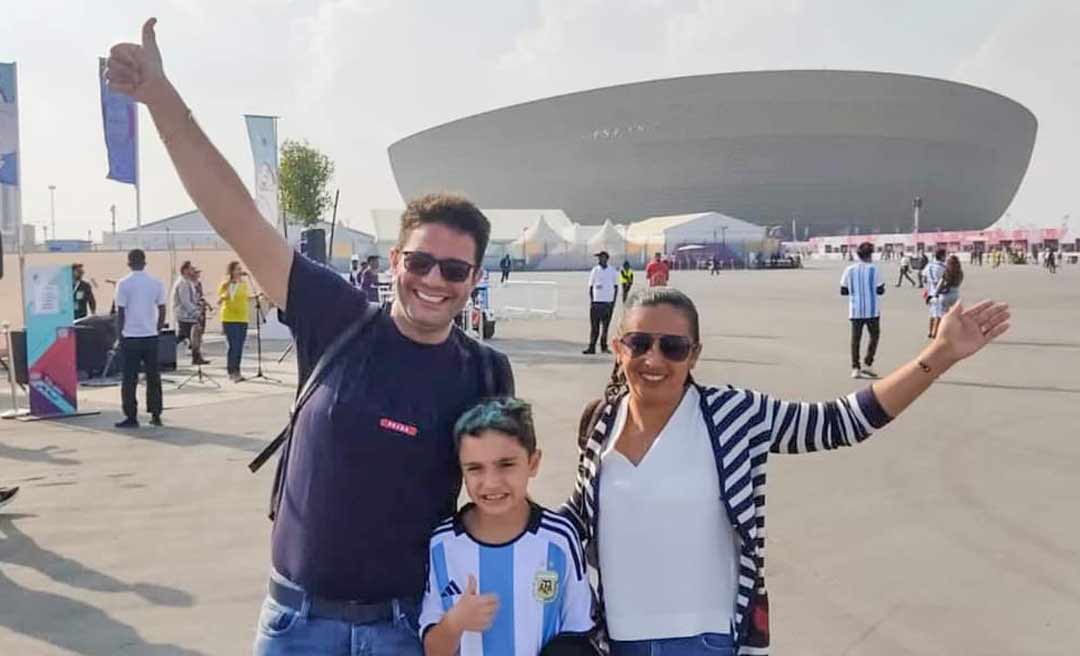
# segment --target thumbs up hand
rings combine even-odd
[[[144,104],[151,105],[158,99],[163,97],[167,90],[167,84],[163,69],[162,57],[157,43],[155,30],[156,18],[149,18],[143,26],[141,44],[125,43],[114,45],[110,50],[107,66],[106,76],[109,87],[112,91],[125,94]]]
[[[477,594],[477,582],[475,577],[470,575],[464,592],[452,608],[448,611],[445,619],[457,630],[461,632],[465,631],[482,632],[490,628],[498,609],[498,597],[493,594]]]

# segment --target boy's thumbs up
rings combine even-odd
[[[470,596],[477,595],[477,582],[475,576],[470,574],[467,581],[466,588],[464,594]]]

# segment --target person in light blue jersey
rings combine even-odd
[[[851,346],[852,378],[870,377],[877,378],[877,374],[872,368],[880,337],[880,305],[877,297],[885,293],[885,284],[877,265],[872,262],[874,247],[870,242],[864,242],[857,248],[858,262],[847,267],[842,275],[840,293],[849,298],[849,317],[851,325]],[[860,365],[861,338],[864,327],[869,331],[869,340],[864,365]]]
[[[593,596],[578,533],[568,520],[533,503],[527,495],[528,481],[538,473],[540,459],[529,405],[515,398],[489,400],[467,411],[458,421],[454,430],[463,477],[471,502],[435,529],[430,542],[429,578],[419,621],[421,639],[427,656],[535,656],[557,637],[561,644],[576,636],[577,648],[591,651],[588,633],[592,628]]]

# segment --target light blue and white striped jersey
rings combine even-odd
[[[536,656],[547,642],[561,632],[581,633],[591,629],[593,596],[586,571],[586,564],[577,531],[569,521],[535,504],[525,531],[513,541],[500,545],[489,545],[473,539],[465,530],[462,517],[468,506],[436,528],[431,539],[428,582],[419,621],[421,640],[428,629],[437,624],[463,593],[470,575],[476,577],[479,594],[496,594],[499,600],[498,610],[491,628],[484,632],[464,632],[460,645],[460,656]]]
[[[945,263],[934,259],[926,268],[925,274],[926,278],[926,286],[929,291],[930,295],[936,294],[939,285],[944,275],[946,268]]]
[[[849,290],[849,319],[866,319],[880,317],[880,312],[877,289],[884,284],[876,264],[861,261],[847,267],[843,273],[840,284]]]

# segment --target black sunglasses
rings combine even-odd
[[[696,346],[689,337],[679,335],[659,334],[655,335],[643,332],[629,332],[620,337],[619,341],[630,350],[631,356],[636,358],[646,354],[652,347],[655,342],[659,342],[660,352],[664,358],[674,362],[681,362],[687,359]]]
[[[403,251],[404,265],[408,272],[420,276],[425,276],[438,264],[441,276],[448,282],[459,283],[466,281],[474,268],[473,264],[454,258],[448,258],[440,259],[421,251]]]

